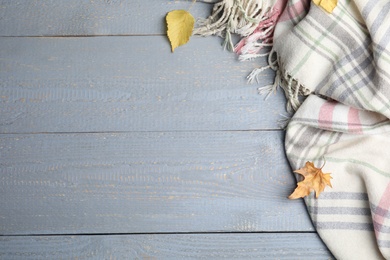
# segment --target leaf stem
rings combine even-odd
[[[320,169],[322,170],[322,169],[325,165],[326,164],[326,160],[324,156],[323,157],[324,162]]]

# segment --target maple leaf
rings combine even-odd
[[[172,53],[176,47],[186,44],[188,42],[193,30],[195,21],[194,17],[187,11],[183,10],[174,10],[170,12],[166,15],[167,29],[168,27],[167,33],[169,40],[171,44]]]
[[[323,9],[329,13],[332,13],[333,10],[337,5],[338,0],[312,0],[314,1],[312,2],[318,6],[322,7]]]
[[[304,177],[304,180],[298,182],[297,187],[294,191],[288,198],[293,199],[302,198],[310,194],[311,191],[315,191],[317,199],[319,195],[325,189],[326,185],[332,187],[330,181],[331,178],[330,173],[323,173],[322,170],[323,166],[320,168],[316,168],[312,162],[306,162],[305,167],[304,167],[293,172],[300,174]]]

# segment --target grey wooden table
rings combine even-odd
[[[172,9],[189,9],[190,1],[154,0],[0,0],[0,259],[184,259],[188,258],[267,259],[329,259],[331,255],[316,234],[302,201],[291,201],[286,198],[295,187],[295,181],[284,155],[283,143],[284,133],[278,126],[279,114],[285,114],[285,101],[281,92],[266,101],[257,92],[258,85],[247,84],[245,77],[253,68],[265,65],[265,59],[239,63],[235,55],[221,49],[221,39],[216,37],[203,38],[193,37],[188,45],[178,48],[172,55],[165,33],[164,15]],[[207,17],[213,5],[197,3],[190,9],[195,17]],[[265,71],[260,79],[262,86],[272,82],[273,71]]]

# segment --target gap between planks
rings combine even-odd
[[[273,232],[265,231],[243,232],[231,231],[233,232],[216,232],[211,232],[153,232],[147,233],[149,232],[137,233],[70,233],[48,234],[0,234],[0,237],[46,237],[69,236],[125,236],[132,235],[130,236],[145,235],[212,235],[235,234],[243,235],[248,234],[316,234],[316,231],[271,231]]]
[[[276,128],[274,129],[256,129],[238,130],[240,129],[234,130],[175,130],[159,131],[155,130],[147,131],[97,131],[75,132],[29,132],[24,133],[16,132],[4,133],[0,133],[0,137],[2,135],[50,135],[73,134],[118,134],[141,133],[198,133],[213,133],[224,132],[229,133],[229,132],[233,133],[242,132],[283,132],[286,130],[282,129],[278,129]]]

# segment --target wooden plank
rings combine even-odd
[[[55,0],[47,0],[43,1],[37,0],[22,1],[8,0],[0,0],[0,36],[74,36],[97,35],[136,35],[165,34],[166,30],[165,17],[166,13],[175,9],[189,9],[195,18],[202,18],[206,17],[211,13],[212,5],[199,2],[193,5],[187,0],[178,1],[168,0],[133,0],[129,1],[119,0],[69,0],[65,1]]]
[[[235,132],[220,131],[216,132],[159,132],[75,134],[34,134],[0,135],[0,221],[0,234],[63,234],[86,233],[128,233],[249,231],[314,231],[302,201],[291,201],[286,198],[295,188],[295,181],[283,152],[283,135],[281,131],[260,132],[242,131]]]
[[[93,258],[106,259],[334,259],[329,251],[316,234],[306,233],[308,234],[170,234],[148,235],[75,236],[0,237],[0,259],[89,259]]]
[[[285,96],[280,92],[266,101],[257,92],[257,88],[273,81],[273,71],[267,70],[260,78],[261,84],[247,84],[246,77],[253,68],[266,65],[265,59],[248,62],[238,62],[234,54],[223,51],[217,38],[196,38],[172,54],[167,40],[163,36],[135,37],[36,38],[0,38],[0,133],[63,132],[136,131],[212,130],[279,129],[277,121],[285,110]]]

